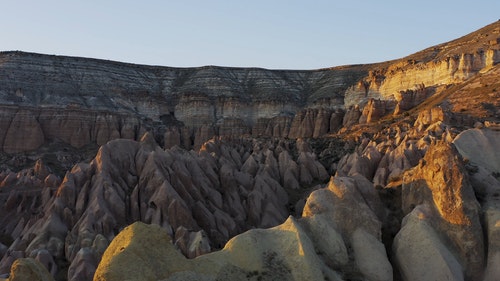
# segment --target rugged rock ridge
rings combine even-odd
[[[187,126],[193,127],[199,121],[193,114],[205,117],[212,124],[224,117],[237,117],[243,120],[245,124],[252,125],[257,119],[274,117],[281,112],[296,112],[299,107],[317,102],[321,99],[340,100],[332,103],[332,107],[338,107],[342,102],[342,93],[354,81],[366,72],[366,66],[350,66],[311,71],[271,70],[252,68],[230,68],[210,66],[197,68],[175,68],[144,66],[88,59],[44,55],[16,52],[4,52],[1,56],[1,69],[2,76],[1,103],[28,106],[92,109],[133,113],[158,121],[162,115],[172,115]],[[40,75],[43,79],[34,79],[32,75]]]
[[[35,257],[41,250],[49,253],[56,272],[61,260],[67,259],[71,263],[68,274],[70,280],[88,279],[93,273],[104,250],[120,229],[135,221],[158,224],[167,230],[179,249],[188,257],[194,257],[222,247],[228,239],[247,229],[255,227],[262,228],[274,226],[284,221],[292,208],[287,193],[305,186],[328,179],[328,174],[305,143],[298,141],[296,145],[291,142],[265,143],[245,141],[236,146],[214,141],[206,142],[198,153],[185,151],[177,147],[164,151],[156,143],[150,134],[146,134],[140,143],[124,139],[112,141],[101,147],[95,159],[89,164],[77,164],[61,181],[42,168],[33,170],[33,177],[28,170],[20,175],[10,174],[3,175],[3,185],[13,187],[3,209],[11,215],[2,224],[5,233],[17,237],[0,263],[3,270],[8,269],[17,255]],[[23,216],[23,211],[34,212],[35,216]],[[294,157],[288,151],[294,147],[293,151]],[[20,220],[11,220],[17,216]]]
[[[0,104],[15,106],[23,111],[28,109],[26,124],[15,126],[20,120],[12,118],[10,111],[0,115],[0,122],[7,126],[14,120],[13,133],[1,136],[0,142],[9,142],[35,132],[33,140],[19,146],[8,144],[4,151],[8,153],[36,149],[42,143],[51,139],[55,131],[69,130],[66,124],[81,119],[80,114],[88,110],[96,112],[90,114],[109,120],[110,126],[118,127],[132,121],[132,126],[153,132],[161,145],[164,141],[164,133],[169,130],[181,136],[180,140],[166,140],[183,146],[188,149],[192,147],[199,148],[203,142],[214,136],[236,136],[247,134],[286,137],[315,137],[336,132],[340,123],[349,125],[376,121],[382,116],[389,114],[400,114],[418,105],[425,99],[491,68],[500,62],[500,24],[496,22],[462,38],[427,49],[402,59],[378,64],[347,66],[307,71],[283,70],[270,70],[254,68],[233,68],[209,66],[196,68],[175,68],[137,65],[90,59],[53,56],[16,52],[0,53]],[[97,141],[99,145],[122,135],[112,129],[98,138],[87,136],[87,127],[67,133],[74,137],[65,137],[65,142],[79,146],[85,143]],[[59,120],[68,120],[42,127],[41,132],[35,122],[42,123],[41,117],[48,115],[53,119],[55,111]],[[121,119],[125,113],[135,120],[115,121],[111,119]],[[359,116],[342,113],[355,110],[363,113]],[[142,135],[135,132],[126,136],[134,135],[136,140]],[[100,124],[90,124],[84,121],[92,129]],[[297,124],[309,127],[297,130]]]
[[[300,218],[291,217],[279,226],[264,230],[250,230],[231,239],[221,251],[201,256],[193,260],[187,260],[176,252],[168,238],[161,239],[160,246],[141,248],[150,232],[163,237],[168,237],[166,232],[155,226],[148,226],[136,223],[119,234],[105,253],[93,280],[121,280],[126,276],[134,280],[188,280],[193,278],[201,280],[269,280],[275,279],[292,280],[349,280],[356,279],[379,280],[432,280],[436,279],[463,280],[493,280],[498,272],[493,265],[498,251],[496,243],[490,245],[489,266],[485,269],[485,246],[482,234],[480,205],[474,194],[487,186],[470,179],[465,164],[447,136],[429,138],[428,131],[420,131],[416,128],[406,128],[407,137],[399,144],[403,147],[408,147],[408,142],[419,142],[424,155],[413,168],[406,170],[399,183],[391,182],[378,192],[365,176],[351,167],[348,175],[338,174],[332,178],[326,187],[313,192],[308,198]],[[391,153],[382,148],[392,145],[389,139],[372,142],[365,141],[353,155],[373,155],[379,152],[381,157],[365,158],[368,165],[377,166],[384,165],[381,159]],[[140,255],[151,257],[162,265],[140,264],[145,273],[126,271],[127,266]],[[490,198],[482,208],[487,208],[489,221],[496,216],[498,199]],[[472,174],[472,178],[488,177],[494,185],[481,192],[500,191],[497,179],[491,178],[491,173]],[[495,241],[497,233],[487,225],[490,230],[487,237],[490,242]],[[484,132],[477,130],[469,133],[479,135],[490,134],[488,130]],[[350,166],[344,161],[343,167]],[[406,157],[402,152],[398,157]],[[391,235],[394,239],[385,240]],[[457,141],[464,136],[457,136]],[[394,219],[400,222],[389,222]]]
[[[8,144],[3,150],[8,153],[33,150],[56,137],[78,147],[93,141],[101,145],[110,140],[122,136],[121,126],[130,126],[124,137],[140,137],[144,131],[151,131],[162,145],[165,131],[173,131],[182,137],[173,142],[189,149],[193,146],[199,148],[202,143],[215,135],[228,136],[238,136],[251,133],[258,124],[267,127],[276,122],[288,132],[290,124],[281,122],[280,116],[292,117],[303,108],[320,103],[332,110],[342,107],[344,90],[366,72],[366,66],[353,66],[311,71],[274,70],[215,67],[211,66],[188,69],[144,66],[88,59],[53,56],[16,52],[5,52],[0,55],[0,103],[4,112],[0,117],[5,130],[0,140]],[[33,134],[35,128],[37,132],[30,144],[10,144],[13,140]],[[19,120],[12,111],[22,111],[24,120]],[[43,124],[48,118],[61,120]],[[269,136],[277,135],[278,130],[268,132]],[[101,129],[103,121],[110,130]],[[95,130],[102,131],[97,137]],[[125,114],[131,117],[124,121]],[[56,135],[58,131],[63,132],[61,136]],[[7,130],[12,125],[12,133]],[[263,133],[256,127],[258,134]]]
[[[403,123],[381,131],[370,140],[365,138],[354,152],[343,157],[337,164],[337,172],[326,187],[312,192],[303,208],[296,206],[298,218],[290,218],[282,225],[266,230],[253,230],[235,237],[227,243],[222,251],[200,257],[193,261],[186,260],[176,252],[175,247],[189,257],[198,256],[221,246],[231,237],[251,225],[261,227],[276,225],[285,219],[289,210],[287,190],[299,190],[316,179],[323,179],[329,176],[304,141],[266,143],[257,141],[228,144],[216,140],[205,143],[198,154],[177,148],[161,150],[149,133],[140,143],[130,140],[115,140],[101,147],[97,157],[90,165],[80,163],[67,175],[57,190],[45,189],[45,214],[11,226],[12,231],[20,231],[20,238],[13,243],[1,263],[5,268],[18,257],[29,256],[47,264],[51,272],[57,272],[58,262],[64,256],[72,262],[67,275],[70,280],[89,280],[109,243],[123,226],[137,220],[158,225],[162,228],[134,231],[129,242],[112,246],[100,265],[94,278],[106,280],[119,280],[134,250],[115,250],[144,244],[139,233],[150,230],[168,238],[143,254],[154,258],[159,250],[170,259],[162,271],[144,265],[145,272],[155,272],[150,279],[183,280],[190,278],[212,280],[255,279],[261,276],[299,280],[306,278],[327,278],[337,280],[374,277],[378,280],[426,280],[438,278],[473,280],[487,276],[494,279],[497,250],[494,218],[499,209],[494,194],[500,187],[492,169],[497,161],[496,157],[471,161],[480,172],[465,165],[452,143],[461,144],[459,149],[466,156],[467,140],[481,140],[480,146],[488,146],[497,139],[497,131],[487,129],[467,131],[459,135],[448,125],[442,107],[421,113],[414,123]],[[6,186],[28,184],[32,173],[32,182],[41,186],[58,185],[57,180],[50,184],[50,172],[39,162],[32,172],[4,179]],[[11,196],[11,206],[35,210],[39,205],[21,192]],[[145,275],[135,271],[129,275],[143,281]],[[482,227],[487,229],[487,240],[482,239]],[[484,213],[488,218],[483,226],[481,217]],[[40,179],[45,177],[45,185],[40,185]],[[295,255],[300,248],[303,254]],[[301,263],[305,268],[296,268]]]
[[[458,84],[472,77],[476,74],[493,66],[500,62],[500,25],[498,21],[461,38],[429,48],[401,59],[376,66],[370,69],[369,74],[346,91],[345,106],[349,107],[361,103],[365,98],[386,99],[396,98],[399,102],[405,96],[404,92],[410,90],[415,91],[445,85]],[[418,104],[418,100],[412,107]]]
[[[108,113],[90,110],[64,110],[33,108],[12,107],[3,107],[0,109],[2,118],[1,122],[0,139],[0,143],[5,153],[15,153],[33,150],[38,148],[47,142],[61,141],[70,145],[76,148],[80,148],[91,143],[102,145],[110,140],[118,138],[136,139],[142,135],[146,130],[147,123],[141,126],[141,120],[135,117],[124,114]]]

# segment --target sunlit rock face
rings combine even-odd
[[[373,90],[380,92],[383,97],[387,97],[396,92],[407,89],[411,89],[420,84],[431,86],[433,85],[454,84],[461,82],[471,77],[482,69],[487,68],[492,66],[500,61],[499,50],[493,49],[487,52],[479,50],[474,50],[470,53],[455,54],[452,56],[442,58],[437,61],[424,62],[410,61],[403,63],[392,65],[386,70],[388,74],[378,89],[373,87]]]
[[[478,73],[489,69],[500,62],[500,47],[498,43],[499,31],[498,24],[494,23],[459,39],[429,48],[401,59],[376,65],[371,68],[367,76],[350,86],[345,95],[345,103],[346,109],[369,98],[380,99],[413,100],[412,104],[421,102],[420,98],[401,98],[401,92],[410,91],[422,94],[427,87],[429,92],[438,86],[458,84],[472,77]]]
[[[393,96],[403,91],[411,90],[415,91],[425,87],[433,87],[441,85],[450,85],[460,83],[473,76],[484,69],[488,69],[500,62],[500,51],[498,46],[487,46],[487,52],[481,46],[476,49],[472,49],[462,50],[467,53],[460,53],[461,50],[450,50],[451,54],[447,52],[448,46],[439,48],[438,46],[433,56],[419,59],[419,53],[408,57],[406,61],[400,60],[385,67],[373,70],[361,81],[351,87],[347,93],[353,97],[346,98],[346,107],[358,103],[363,98],[371,97],[385,99],[393,99]]]
[[[438,143],[430,146],[420,164],[405,175],[402,189],[403,211],[408,212],[414,207],[422,204],[430,206],[430,210],[425,212],[424,219],[428,221],[441,237],[446,237],[442,243],[446,244],[463,268],[467,277],[479,276],[482,272],[484,265],[484,244],[482,235],[482,227],[479,220],[480,206],[476,198],[463,164],[456,149],[447,143]],[[400,262],[405,263],[405,256],[400,256]]]

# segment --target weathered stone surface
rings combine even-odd
[[[158,225],[147,225],[140,223],[135,223],[122,231],[112,242],[104,254],[94,276],[94,280],[104,280],[108,281],[117,280],[161,280],[167,278],[170,273],[177,271],[181,271],[185,268],[187,263],[180,253],[175,250],[172,244],[168,233]],[[134,266],[129,265],[134,264]]]
[[[95,252],[90,247],[86,247],[80,249],[77,253],[72,263],[68,269],[68,280],[74,281],[83,280],[91,280],[93,277],[98,264]],[[100,254],[102,255],[102,251]]]
[[[426,88],[424,84],[416,85],[414,89],[410,89],[403,91],[395,92],[394,97],[397,103],[393,114],[397,115],[402,113],[416,106],[421,103],[427,98],[433,94],[434,89]]]
[[[303,216],[308,217],[317,214],[325,214],[330,220],[334,221],[339,230],[344,237],[349,237],[358,227],[362,227],[369,233],[377,238],[381,238],[381,223],[375,214],[366,203],[363,197],[359,192],[353,179],[346,177],[335,177],[330,180],[327,188],[314,191],[309,197],[304,208]],[[357,212],[350,212],[351,208],[355,208]]]
[[[310,232],[310,236],[316,248],[317,252],[321,254],[325,260],[326,264],[334,268],[340,268],[348,263],[348,254],[345,243],[342,237],[333,226],[335,223],[329,220],[328,217],[322,214],[316,214],[306,218],[305,220]]]
[[[405,175],[402,191],[403,210],[406,214],[419,204],[427,204],[433,207],[435,220],[430,220],[438,233],[446,237],[451,252],[456,253],[458,262],[464,267],[466,277],[480,276],[484,265],[484,246],[479,215],[480,211],[480,206],[477,200],[462,162],[456,149],[448,143],[440,142],[430,146],[420,164]]]
[[[288,137],[293,138],[310,138],[312,137],[317,138],[331,132],[336,132],[340,128],[339,124],[342,117],[342,113],[338,111],[334,111],[327,108],[313,108],[305,110],[299,111],[294,117],[290,127]]]
[[[462,156],[470,161],[487,169],[493,172],[500,173],[500,155],[500,150],[498,149],[500,146],[500,131],[496,131],[487,129],[471,129],[462,132],[455,138],[453,142]]]
[[[369,99],[363,110],[359,119],[359,123],[362,124],[369,123],[377,121],[384,116],[390,112],[394,109],[394,102],[391,100]]]
[[[54,279],[42,264],[33,259],[29,258],[25,258],[23,259],[19,259],[14,262],[11,269],[10,276],[7,280],[12,281],[23,281],[27,280],[40,281],[53,281]]]
[[[414,124],[414,126],[418,128],[419,131],[423,131],[428,126],[437,122],[448,122],[450,118],[444,109],[440,107],[434,107],[429,109],[420,111],[417,119]]]
[[[236,146],[217,140],[212,140],[204,144],[198,153],[175,147],[163,151],[157,144],[150,133],[144,135],[140,142],[122,139],[111,141],[101,147],[91,164],[76,164],[57,187],[57,178],[50,180],[51,174],[46,176],[49,193],[41,190],[46,184],[40,179],[48,172],[41,161],[37,162],[32,172],[25,172],[30,176],[20,177],[16,174],[5,174],[3,182],[10,189],[21,180],[37,187],[36,193],[18,193],[13,188],[5,208],[16,217],[22,217],[23,211],[32,209],[37,197],[41,195],[47,207],[44,216],[35,216],[28,221],[6,222],[5,230],[16,237],[30,237],[17,242],[24,247],[15,249],[28,253],[47,250],[57,259],[67,258],[70,262],[68,279],[89,279],[108,243],[128,222],[137,220],[162,226],[175,240],[182,253],[192,258],[222,247],[232,237],[250,228],[257,227],[273,227],[283,222],[288,215],[289,198],[286,189],[301,189],[298,179],[299,167],[303,167],[314,181],[321,181],[328,175],[312,152],[293,158],[283,144],[255,143],[255,149],[248,144],[241,150]],[[0,265],[8,269],[13,260],[4,258]],[[281,166],[272,149],[283,153]],[[309,151],[307,144],[300,144],[300,151]],[[280,168],[284,177],[281,182]]]
[[[500,272],[498,265],[500,254],[500,230],[498,226],[500,221],[500,193],[500,182],[498,178],[494,176],[490,171],[479,165],[476,172],[472,174],[471,181],[475,192],[482,203],[482,209],[484,222],[483,226],[485,234],[485,242],[488,242],[487,247],[487,259],[486,268],[484,274],[484,280],[494,280],[499,276]]]
[[[401,230],[394,239],[393,252],[395,256],[395,260],[403,279],[411,281],[422,280],[464,280],[463,269],[460,264],[449,249],[445,246],[434,229],[428,221],[432,212],[428,206],[418,205],[404,220]]]
[[[39,123],[36,119],[33,113],[29,110],[19,110],[15,115],[6,131],[5,137],[3,143],[3,150],[8,153],[14,153],[32,150],[36,149],[42,145],[44,141],[44,135]]]
[[[330,181],[327,188],[316,190],[308,197],[302,216],[309,226],[313,240],[318,248],[319,252],[323,254],[324,262],[334,268],[339,268],[346,272],[347,276],[363,276],[370,280],[392,280],[392,269],[381,241],[381,229],[382,225],[375,213],[378,210],[372,210],[370,206],[374,199],[366,195],[366,191],[362,191],[354,179],[346,177],[334,177]],[[351,249],[349,255],[355,258],[347,260],[344,255],[346,248]],[[357,212],[352,212],[353,208]]]
[[[230,241],[221,251],[192,260],[187,260],[176,251],[170,241],[167,233],[158,226],[136,223],[128,227],[117,236],[106,251],[95,275],[94,280],[158,280],[174,277],[167,280],[175,280],[181,276],[198,275],[194,272],[203,274],[207,280],[231,280],[260,275],[282,280],[318,280],[323,278],[322,270],[315,254],[312,244],[297,222],[290,218],[287,222],[280,226],[269,230],[252,230],[238,236]],[[133,261],[141,269],[137,270],[129,266]]]
[[[388,260],[387,257],[386,251],[383,244],[376,238],[369,234],[361,228],[359,228],[352,234],[351,241],[354,253],[354,257],[361,273],[363,274],[366,280],[393,280],[392,266]]]
[[[358,104],[347,109],[346,114],[345,114],[343,119],[342,126],[348,128],[351,126],[359,123],[359,120],[362,114],[361,112]]]
[[[319,100],[336,101],[332,103],[319,102],[327,111],[317,120],[309,118],[310,122],[318,123],[316,134],[322,134],[328,127],[329,120],[328,109],[341,107],[343,101],[339,94],[351,81],[365,74],[365,70],[358,66],[309,71],[277,71],[261,69],[229,68],[209,66],[189,69],[145,66],[89,59],[42,55],[18,52],[6,52],[1,54],[2,66],[0,70],[1,77],[9,77],[0,81],[0,104],[24,107],[43,107],[38,119],[47,139],[57,138],[76,147],[81,147],[94,140],[100,145],[116,137],[132,138],[136,139],[142,135],[141,127],[162,126],[185,126],[191,130],[190,138],[199,133],[198,146],[215,135],[236,136],[251,132],[251,128],[260,120],[276,120],[264,129],[265,135],[288,136],[290,118],[303,108],[303,101],[308,99],[308,104],[315,107]],[[13,114],[0,115],[1,128],[11,123]],[[35,148],[40,143],[34,142],[29,147],[9,148],[13,143],[8,143],[7,149],[12,152]],[[131,115],[131,119],[121,122],[116,115]],[[27,134],[22,129],[17,134]],[[312,125],[310,135],[314,129]]]

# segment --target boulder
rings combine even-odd
[[[334,227],[334,222],[329,220],[328,217],[323,214],[317,214],[312,216],[303,218],[303,219],[308,227],[309,233],[317,252],[322,255],[325,260],[326,264],[333,268],[340,268],[348,263],[348,252],[344,241],[342,237]]]
[[[187,260],[180,253],[176,251],[167,232],[159,226],[155,225],[148,225],[137,222],[123,229],[112,241],[106,250],[96,270],[94,277],[94,281],[143,280],[149,280],[153,281],[165,279],[174,272],[181,271],[187,267]]]
[[[483,220],[484,220],[483,224],[485,232],[485,237],[488,242],[487,247],[487,259],[486,268],[484,274],[484,280],[491,281],[496,280],[500,274],[500,269],[498,265],[500,261],[500,228],[498,227],[500,223],[500,180],[496,177],[489,170],[479,165],[476,172],[472,174],[471,181],[477,196],[480,200],[482,204]]]
[[[470,129],[464,131],[457,135],[453,142],[460,154],[466,159],[477,165],[479,165],[493,172],[500,173],[500,148],[500,131],[498,131],[487,129]]]
[[[18,259],[13,263],[8,281],[28,281],[26,280],[35,281],[54,281],[54,278],[52,276],[42,264],[34,259],[30,258],[21,258],[23,259]]]
[[[336,229],[341,233],[343,237],[350,237],[355,230],[360,227],[378,239],[381,239],[381,223],[375,213],[367,204],[365,200],[358,190],[354,179],[347,177],[332,177],[326,188],[317,190],[311,193],[306,202],[303,212],[303,217],[310,217],[314,215],[323,214],[329,220],[335,223]],[[357,212],[352,212],[353,208]]]
[[[265,230],[252,230],[237,236],[228,242],[223,250],[202,256],[192,260],[188,260],[177,252],[171,242],[167,233],[158,226],[145,224],[137,222],[127,227],[112,241],[95,273],[94,280],[184,280],[181,278],[194,277],[198,280],[239,280],[253,276],[273,280],[324,280],[321,263],[315,253],[312,243],[302,228],[293,218],[289,218],[283,225]]]
[[[354,253],[354,258],[359,269],[365,278],[365,280],[374,281],[393,281],[393,273],[392,266],[388,259],[385,248],[381,241],[371,235],[361,228],[357,228],[351,236],[351,243]]]
[[[434,229],[429,222],[432,217],[430,207],[423,205],[419,205],[408,214],[403,221],[401,229],[395,237],[392,248],[396,265],[398,268],[403,280],[413,281],[436,280],[464,280],[463,268],[449,249],[443,243]]]

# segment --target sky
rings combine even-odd
[[[31,1],[19,0],[0,0],[0,51],[16,50],[49,54],[88,57],[141,64],[186,67],[212,65],[242,67],[258,67],[274,69],[315,69],[343,65],[378,62],[400,58],[431,46],[460,37],[500,19],[500,0],[466,1],[460,0],[380,1],[358,0],[300,0],[234,1],[224,0],[133,1],[91,0],[42,0]]]

